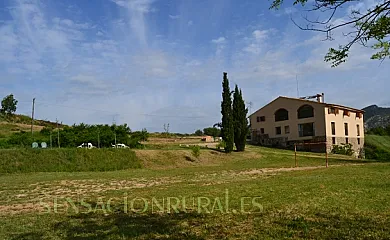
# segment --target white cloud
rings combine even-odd
[[[217,44],[222,44],[226,42],[226,41],[225,37],[219,37],[218,39],[214,39],[210,42]]]
[[[286,7],[284,10],[285,14],[289,15],[293,14],[297,12],[297,9],[294,7]]]
[[[153,0],[112,0],[113,2],[122,7],[125,7],[137,12],[143,13],[147,13],[153,10],[153,8],[151,8],[151,4],[155,1]]]
[[[126,8],[128,12],[128,16],[130,20],[129,24],[133,31],[136,35],[142,47],[143,46],[147,46],[147,39],[146,35],[147,31],[147,26],[145,22],[145,14],[146,14],[155,10],[152,7],[154,0],[111,0],[119,6],[122,7]]]
[[[189,26],[192,26],[193,25],[193,21],[191,20],[187,22],[188,27]]]
[[[259,40],[266,39],[268,35],[268,30],[255,30],[254,32],[253,30],[253,35],[256,40]]]
[[[169,18],[173,20],[179,19],[180,17],[180,15],[169,15]]]

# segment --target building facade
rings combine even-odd
[[[320,98],[316,101],[305,100],[301,99],[284,97],[279,97],[259,110],[250,115],[251,135],[251,139],[254,144],[259,144],[264,146],[283,147],[293,147],[295,143],[299,148],[303,148],[307,150],[322,152],[331,152],[334,145],[351,144],[356,156],[362,156],[364,144],[364,111],[344,106],[324,103]]]

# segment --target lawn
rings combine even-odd
[[[390,163],[356,160],[338,156],[330,156],[330,168],[324,168],[325,161],[323,154],[299,153],[299,168],[294,168],[294,152],[249,146],[247,152],[226,155],[215,150],[201,150],[200,158],[194,158],[189,150],[136,150],[135,153],[144,168],[102,172],[52,172],[9,174],[0,176],[0,239],[292,239],[390,239]]]

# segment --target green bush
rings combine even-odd
[[[191,147],[192,153],[192,155],[197,158],[200,156],[200,146],[196,145],[197,146],[193,146]]]
[[[343,144],[339,145],[334,145],[332,151],[333,154],[339,154],[351,156],[354,154],[354,150],[352,148],[352,144]]]
[[[225,148],[226,147],[226,143],[223,141],[219,142],[216,146],[216,147],[219,151],[221,148]]]

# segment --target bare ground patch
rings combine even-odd
[[[185,167],[196,166],[218,166],[238,158],[243,160],[254,159],[261,159],[261,154],[254,152],[242,152],[238,153],[234,152],[229,154],[210,149],[204,149],[200,150],[200,156],[197,158],[192,155],[192,151],[188,149],[182,150],[135,150],[136,156],[141,160],[144,167],[150,169],[168,169]]]

